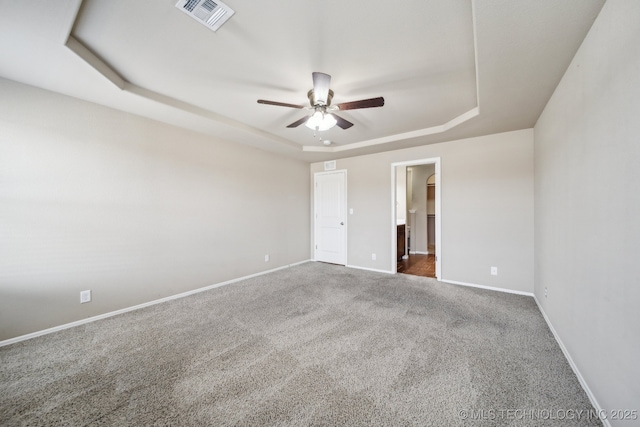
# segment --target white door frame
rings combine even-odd
[[[441,157],[431,158],[401,162],[396,162],[391,164],[391,233],[392,237],[391,242],[391,249],[392,273],[397,274],[397,211],[396,207],[397,193],[396,168],[399,166],[414,166],[426,164],[435,164],[436,184],[435,213],[436,217],[435,231],[436,237],[436,278],[442,280],[442,259],[441,255],[442,251],[441,234]]]
[[[317,261],[317,256],[318,226],[317,216],[318,212],[317,179],[318,176],[340,173],[344,174],[344,242],[344,266],[348,265],[347,241],[348,233],[347,197],[347,191],[348,187],[347,182],[347,172],[346,168],[341,170],[334,170],[314,173],[314,210],[313,214],[314,228],[313,257],[314,261]]]

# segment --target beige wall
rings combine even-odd
[[[337,160],[337,168],[348,170],[348,207],[354,209],[354,214],[348,217],[348,240],[347,263],[352,266],[388,271],[392,271],[391,188],[391,163],[441,157],[442,213],[442,279],[533,293],[533,130],[524,130],[351,158]],[[312,163],[311,174],[322,171],[323,163]],[[490,266],[499,267],[499,276],[490,276]],[[371,260],[371,253],[376,253],[378,260]]]
[[[636,0],[608,0],[535,127],[535,294],[589,388],[603,409],[640,410],[640,270],[637,265],[640,252],[640,166],[640,6]],[[610,419],[612,425],[632,425],[639,421],[616,421]]]
[[[202,135],[104,107],[0,79],[0,284],[0,340],[6,339],[270,269],[309,259],[309,165],[254,149],[222,142]],[[87,289],[93,291],[93,302],[79,305],[79,291]],[[264,254],[270,254],[271,262],[265,263]]]

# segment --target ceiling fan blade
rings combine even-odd
[[[306,122],[309,118],[309,116],[306,116],[294,122],[287,126],[287,128],[293,128],[297,127],[302,124]]]
[[[313,81],[313,85],[314,97],[315,104],[328,105],[329,88],[331,79],[331,76],[327,74],[319,72],[312,72]]]
[[[335,105],[341,110],[347,110],[367,108],[380,107],[384,105],[384,97],[378,97],[374,98],[362,100],[343,103]]]
[[[256,101],[261,104],[272,105],[286,107],[300,109],[306,108],[304,107],[305,106],[286,103],[264,100],[260,99]]]
[[[341,117],[333,113],[330,114],[335,118],[337,122],[336,125],[343,129],[347,129],[353,126],[353,123],[352,123]]]

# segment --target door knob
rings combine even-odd
[[[344,225],[344,222],[341,222],[340,225]]]

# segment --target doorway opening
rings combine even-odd
[[[440,158],[432,158],[392,164],[392,234],[393,272],[437,278],[441,278],[441,221]]]

